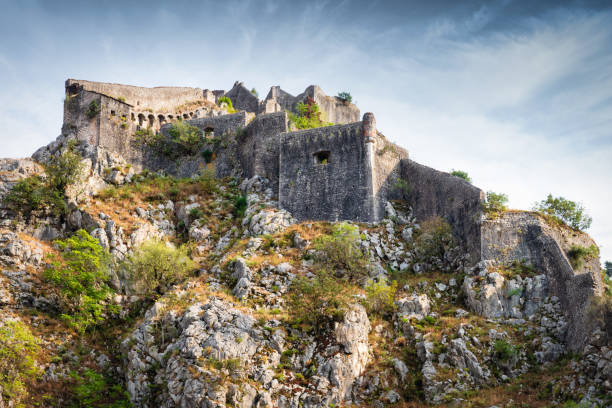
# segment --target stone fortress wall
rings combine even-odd
[[[407,201],[419,222],[435,216],[443,217],[450,225],[455,236],[464,246],[474,262],[484,259],[500,259],[506,262],[540,259],[538,268],[560,270],[569,286],[555,289],[560,293],[574,288],[593,287],[596,272],[571,280],[569,274],[586,273],[573,271],[564,255],[569,245],[581,240],[573,236],[559,237],[534,221],[521,220],[526,226],[534,222],[533,230],[539,229],[546,239],[516,235],[514,222],[495,223],[482,219],[483,191],[462,179],[417,163],[410,159],[406,150],[390,142],[377,130],[374,115],[368,112],[360,119],[358,108],[335,97],[329,97],[317,86],[310,86],[296,98],[276,85],[272,87],[265,100],[259,101],[242,82],[236,82],[231,91],[204,91],[198,88],[145,88],[71,80],[66,81],[66,96],[63,134],[73,133],[85,144],[119,154],[137,169],[160,170],[183,177],[190,176],[206,165],[201,154],[179,160],[163,160],[138,144],[135,134],[138,130],[149,129],[166,134],[171,121],[180,118],[203,130],[206,137],[206,148],[216,148],[215,172],[220,177],[237,174],[248,178],[259,175],[269,179],[278,198],[280,207],[289,210],[297,220],[346,220],[374,222],[384,218],[386,200],[402,199]],[[338,125],[290,132],[287,112],[295,111],[297,104],[309,97],[319,104],[325,120],[335,121]],[[228,96],[239,113],[228,114],[213,103],[223,96]],[[92,118],[87,117],[88,105],[95,100],[100,107],[100,113]]]

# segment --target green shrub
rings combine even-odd
[[[467,172],[461,170],[457,170],[453,169],[450,174],[454,176],[459,177],[470,183],[472,183],[472,179],[469,176]]]
[[[582,267],[584,260],[589,260],[595,258],[599,256],[599,248],[594,244],[589,247],[584,247],[577,245],[572,245],[569,251],[567,251],[567,255],[571,264],[574,269],[579,269]]]
[[[192,155],[200,151],[204,143],[203,136],[203,132],[198,127],[190,125],[190,124],[184,121],[177,121],[172,124],[168,132],[171,141],[175,146],[179,153]]]
[[[358,227],[347,223],[334,224],[331,235],[324,235],[315,240],[314,247],[318,254],[315,265],[315,269],[323,271],[330,271],[338,276],[344,277],[351,281],[360,282],[369,274],[369,262],[368,258],[360,249],[361,236]]]
[[[381,277],[376,281],[370,278],[366,283],[365,288],[367,295],[366,309],[367,309],[369,313],[377,314],[381,316],[387,316],[392,315],[396,308],[394,301],[397,290],[397,281],[392,281],[390,285],[385,277]]]
[[[22,403],[27,396],[26,383],[35,379],[41,373],[36,364],[36,356],[40,349],[39,340],[33,335],[25,324],[19,321],[5,320],[0,325],[0,391],[2,395],[0,401],[8,401],[13,404],[9,406],[23,407]]]
[[[160,241],[151,240],[144,243],[138,248],[120,264],[120,268],[131,283],[135,292],[148,297],[154,297],[162,294],[166,291],[173,285],[182,281],[188,277],[191,272],[195,269],[196,265],[189,257],[187,253],[187,247],[183,246],[176,248],[169,246],[165,243]]]
[[[209,149],[207,149],[202,152],[202,155],[206,163],[211,163],[213,156],[213,152]]]
[[[342,91],[338,93],[337,97],[343,101],[343,102],[350,103],[352,102],[352,97],[350,93],[346,91]]]
[[[592,219],[585,211],[584,207],[580,204],[566,199],[562,197],[553,197],[550,193],[547,198],[538,203],[535,203],[534,210],[549,216],[559,222],[565,223],[574,229],[583,231],[591,227]]]
[[[39,176],[30,176],[16,183],[3,199],[3,203],[9,208],[27,217],[31,216],[33,212],[42,211],[53,216],[59,216],[67,213],[67,206],[64,200],[64,196],[61,192],[49,187],[45,180]]]
[[[288,114],[290,126],[300,129],[307,129],[333,125],[333,123],[325,122],[321,120],[321,113],[318,105],[313,100],[309,99],[306,103],[302,102],[298,103],[297,107],[298,113],[296,114],[290,113]]]
[[[251,94],[258,98],[259,96],[259,95],[256,89],[254,88],[251,89]]]
[[[507,206],[508,198],[506,194],[500,193],[496,193],[492,191],[488,191],[486,194],[486,200],[483,206],[484,212],[494,217],[507,210]]]
[[[247,207],[247,199],[246,195],[240,195],[235,198],[234,203],[234,214],[238,217],[244,217]]]
[[[89,103],[88,108],[86,112],[86,116],[90,119],[92,119],[97,116],[100,112],[101,111],[99,103],[95,100],[93,100]]]
[[[82,168],[81,157],[71,145],[63,154],[56,156],[52,156],[48,163],[44,164],[45,173],[50,187],[62,192],[64,192],[67,186],[78,181]]]
[[[197,207],[193,208],[189,211],[189,217],[191,220],[195,220],[200,218],[203,216],[203,212],[201,208]]]
[[[67,186],[77,181],[82,167],[81,158],[73,149],[72,144],[62,155],[52,156],[48,163],[44,164],[45,174],[44,178],[36,175],[25,178],[14,185],[3,200],[4,205],[21,214],[28,217],[34,212],[41,211],[48,215],[57,216],[66,215],[67,207],[65,200],[65,191]]]
[[[493,347],[495,355],[500,361],[507,361],[515,357],[518,352],[516,348],[505,340],[497,339],[494,344]]]
[[[118,383],[110,378],[91,369],[86,368],[82,374],[73,370],[69,374],[74,383],[72,388],[73,396],[67,405],[71,408],[127,408],[132,407],[127,391]]]
[[[293,280],[288,298],[288,309],[292,316],[298,320],[312,326],[317,333],[321,333],[336,321],[342,321],[348,308],[349,296],[346,284],[323,271],[318,271],[312,279],[300,276]]]
[[[441,217],[436,216],[430,218],[422,223],[415,239],[415,244],[420,260],[424,262],[431,262],[437,259],[444,259],[444,255],[446,251],[456,246],[456,242],[453,236],[450,225]]]
[[[218,103],[217,101],[218,106],[221,106],[224,102],[227,106],[227,108],[226,109],[228,114],[237,112],[236,111],[236,110],[233,106],[232,102],[230,98],[226,96],[223,96],[219,98]]]
[[[109,278],[109,255],[101,246],[97,239],[93,238],[84,230],[79,230],[71,237],[64,240],[54,241],[61,251],[60,257],[51,257],[51,265],[43,273],[44,278],[59,288],[64,312],[61,316],[69,325],[82,332],[104,321],[107,312],[117,312],[117,307],[106,303],[112,292],[107,283]]]

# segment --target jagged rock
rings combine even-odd
[[[485,383],[489,376],[488,370],[483,369],[475,355],[468,349],[462,338],[451,339],[449,351],[447,354],[447,358],[453,366],[463,369],[467,369],[475,383]]]
[[[321,407],[339,403],[349,397],[353,382],[361,375],[369,360],[368,334],[370,326],[365,309],[359,305],[353,306],[341,322],[337,323],[331,336],[332,345],[313,356],[314,347],[302,357],[319,361],[317,371],[309,381],[318,386],[311,388],[301,388],[290,400],[275,391],[282,389],[273,372],[279,363],[285,341],[282,330],[275,331],[271,339],[257,324],[254,317],[215,297],[211,297],[206,302],[193,304],[181,315],[165,311],[163,301],[159,301],[145,314],[145,319],[135,332],[121,344],[126,356],[126,378],[131,400],[136,407],[154,406],[178,406],[190,408],[235,404],[246,407],[257,406],[290,406]],[[160,382],[168,384],[152,402],[151,385]],[[224,371],[230,374],[221,388],[217,382]],[[214,368],[225,366],[232,362],[234,368]],[[254,381],[244,382],[247,374]],[[160,329],[165,333],[163,338],[157,334]],[[213,365],[201,364],[211,360]],[[273,326],[281,323],[268,322]]]
[[[424,294],[421,295],[408,297],[409,298],[402,298],[395,302],[398,308],[397,314],[401,317],[408,320],[412,318],[421,319],[428,315],[430,310],[430,302],[428,296]]]
[[[197,242],[203,241],[210,236],[211,231],[205,226],[201,225],[200,220],[195,220],[189,228],[189,236],[190,240]]]

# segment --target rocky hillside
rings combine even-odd
[[[558,407],[612,407],[612,313],[609,287],[603,296],[588,299],[589,309],[584,311],[585,331],[575,334],[575,324],[559,288],[566,288],[567,280],[553,265],[525,261],[487,260],[474,265],[443,219],[417,220],[405,200],[386,203],[386,216],[379,224],[296,222],[290,213],[279,209],[272,189],[265,177],[215,179],[212,164],[191,178],[181,179],[145,171],[137,174],[126,163],[96,169],[81,147],[64,141],[43,161],[0,160],[0,314],[0,407],[337,407],[341,406]],[[571,256],[575,268],[598,268],[596,247]],[[545,227],[590,243],[586,235],[532,213]],[[482,220],[493,223],[506,219],[504,213],[488,213]]]

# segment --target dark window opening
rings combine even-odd
[[[114,110],[111,110],[111,116],[115,116],[115,114],[116,114]]]
[[[214,128],[210,127],[206,127],[204,131],[205,138],[213,138],[214,136]]]
[[[330,155],[330,151],[321,151],[314,154],[315,162],[317,164],[328,164]]]

